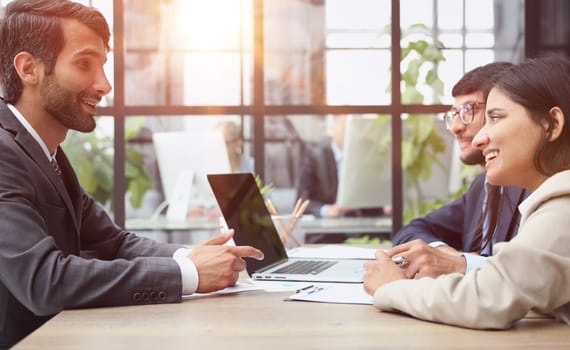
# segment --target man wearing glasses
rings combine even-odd
[[[525,196],[523,189],[513,188],[504,188],[488,185],[485,180],[485,174],[481,173],[462,197],[421,218],[416,218],[394,235],[394,247],[388,251],[388,256],[404,258],[400,266],[405,269],[407,278],[436,277],[442,274],[455,272],[466,273],[483,265],[486,256],[491,254],[493,243],[510,240],[518,231],[518,205]],[[472,145],[472,139],[485,123],[485,104],[490,84],[495,76],[513,65],[505,62],[497,62],[476,68],[464,75],[454,86],[452,92],[454,103],[450,111],[446,112],[443,119],[447,128],[455,136],[460,148],[460,160],[467,165],[484,165],[484,158],[479,150]],[[488,200],[491,209],[485,209]]]

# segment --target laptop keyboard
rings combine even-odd
[[[304,260],[300,260],[281,268],[276,270],[272,273],[293,274],[297,274],[302,275],[310,274],[315,275],[331,267],[337,263],[337,261],[322,261]]]

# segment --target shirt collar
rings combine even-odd
[[[532,203],[532,198],[535,192],[531,192],[527,197],[526,199],[525,199],[519,204],[518,209],[521,215],[522,216],[526,215],[524,214],[528,211],[531,201]]]

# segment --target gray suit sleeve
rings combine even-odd
[[[89,196],[81,193],[82,198],[73,202],[79,207],[72,215],[63,203],[61,195],[47,179],[35,163],[30,161],[24,153],[15,148],[0,158],[0,222],[2,226],[0,250],[0,287],[4,288],[22,304],[36,315],[50,315],[67,308],[74,308],[172,302],[180,302],[182,290],[180,268],[170,256],[178,246],[164,245],[142,239],[117,227],[106,214]],[[96,251],[97,258],[87,259],[78,256],[81,249]],[[75,223],[79,221],[79,229]]]

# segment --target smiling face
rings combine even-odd
[[[486,107],[486,124],[477,134],[473,140],[473,145],[482,150],[485,161],[484,167],[486,171],[487,179],[492,185],[513,186],[518,186],[532,191],[546,179],[545,175],[539,172],[534,163],[534,159],[537,148],[544,137],[544,130],[542,126],[531,120],[526,109],[510,99],[500,90],[493,88],[489,94]]]
[[[473,122],[470,124],[464,124],[458,114],[454,117],[450,131],[453,133],[458,143],[460,150],[460,158],[463,163],[470,165],[482,164],[484,161],[481,152],[481,150],[472,145],[473,138],[483,125],[484,123],[484,116],[485,104],[477,104],[474,109]],[[483,93],[479,91],[469,94],[456,96],[453,105],[452,110],[458,110],[463,105],[478,102],[484,102]]]
[[[53,72],[49,75],[45,75],[41,83],[40,92],[41,103],[45,111],[66,128],[86,132],[92,131],[95,127],[94,116],[96,112],[95,108],[103,96],[112,90],[103,70],[103,66],[106,60],[106,52],[103,40],[91,29],[75,20],[63,19],[62,22],[65,44],[57,59]]]

